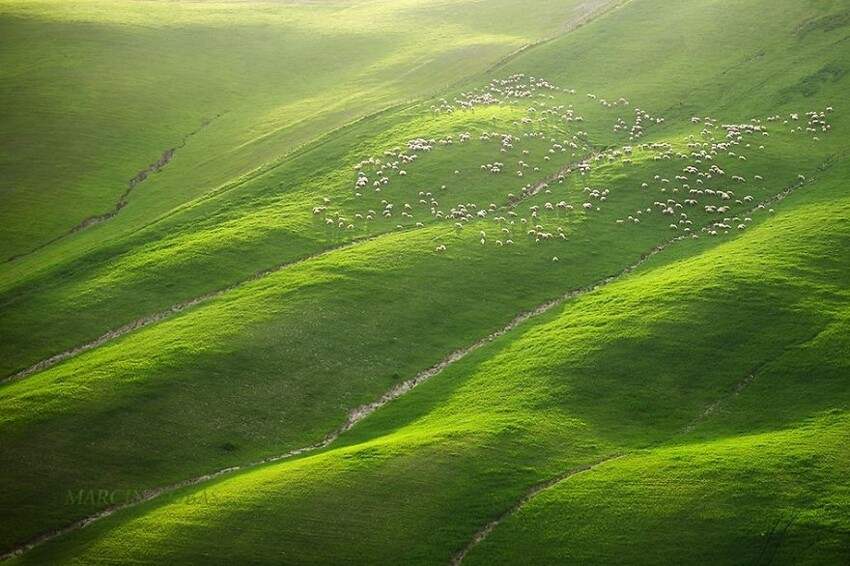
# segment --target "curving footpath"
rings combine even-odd
[[[627,453],[616,453],[591,463],[580,466],[533,486],[507,510],[495,519],[489,522],[476,532],[465,546],[453,556],[450,562],[451,566],[458,566],[472,549],[489,536],[492,531],[503,521],[513,515],[537,494],[558,484],[578,474],[589,471],[602,464],[625,457]],[[676,436],[687,435],[701,422],[710,416],[718,408],[730,399],[738,396],[745,387],[756,378],[757,371],[746,376],[738,382],[730,393],[718,399],[706,406],[694,420],[686,426]]]
[[[248,283],[253,282],[311,260],[394,233],[388,231],[377,235],[350,241],[335,247],[329,248],[295,261],[258,272],[225,288],[209,292],[176,304],[163,311],[142,317],[110,331],[93,340],[48,357],[20,371],[0,379],[0,384],[22,379],[85,352],[144,327],[166,319],[182,311],[219,297]],[[546,186],[571,169],[576,167],[582,162],[575,162],[561,167],[554,173],[534,184],[529,191],[507,206],[514,208],[527,199],[536,195]],[[584,160],[594,157],[596,153],[590,153]]]
[[[437,364],[398,384],[373,402],[353,409],[343,423],[317,443],[252,462],[226,468],[143,492],[139,498],[108,508],[65,527],[46,532],[29,542],[18,546],[1,555],[0,562],[26,552],[64,534],[79,529],[124,509],[129,508],[184,487],[199,484],[222,476],[226,474],[275,462],[327,447],[345,432],[386,404],[408,392],[474,351],[516,328],[527,320],[543,314],[569,300],[589,293],[629,275],[651,258],[677,242],[689,237],[684,234],[661,243],[643,255],[637,262],[625,268],[615,275],[604,278],[583,288],[572,290],[529,311],[519,314],[504,327],[465,348],[454,351]],[[799,188],[814,181],[814,177],[794,184],[754,206],[751,211],[782,200]],[[527,493],[522,502],[526,501],[538,492],[567,478],[601,463],[597,462],[589,467],[579,468],[542,484],[541,488]],[[452,563],[457,563],[496,526],[501,517],[491,526],[486,526],[479,532],[483,534],[458,553]],[[306,259],[255,275],[251,281],[310,259]],[[363,243],[359,240],[317,255],[321,255]],[[716,403],[705,410],[698,420],[711,414],[716,407]],[[749,375],[733,394],[737,394],[753,377]],[[682,433],[687,433],[696,423],[691,423]],[[228,290],[222,290],[211,296],[218,296]],[[608,458],[623,457],[622,453]],[[821,170],[828,168],[827,162]],[[505,516],[514,512],[509,510]]]

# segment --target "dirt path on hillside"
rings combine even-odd
[[[451,566],[458,566],[469,552],[489,535],[500,523],[514,514],[534,496],[540,492],[553,486],[575,475],[590,470],[603,463],[626,456],[626,453],[619,453],[569,471],[532,487],[510,508],[495,519],[487,523],[473,535],[468,544],[455,554],[450,561]],[[761,367],[743,378],[734,386],[730,392],[710,403],[690,422],[670,438],[687,435],[724,405],[739,395],[757,376]],[[782,200],[798,189],[815,180],[811,179],[790,185],[780,192],[760,202],[741,215],[749,214]],[[669,245],[687,237],[683,235],[668,242],[662,248],[656,248],[652,252],[657,253]],[[823,164],[821,171],[826,169],[831,165],[832,160]],[[635,267],[644,262],[648,256],[637,263]]]
[[[36,373],[137,330],[166,319],[189,308],[205,303],[251,282],[256,281],[311,260],[361,244],[376,239],[377,235],[349,242],[333,248],[326,249],[320,252],[293,262],[277,266],[254,274],[247,278],[222,289],[212,291],[176,304],[163,311],[142,317],[120,327],[109,331],[96,339],[85,343],[40,361],[27,368],[0,380],[0,384],[15,381]]]
[[[110,516],[119,511],[187,486],[199,484],[233,472],[282,460],[327,447],[342,434],[391,401],[407,393],[422,383],[439,374],[452,364],[462,359],[474,351],[516,328],[527,320],[545,313],[571,299],[591,292],[631,274],[648,260],[685,236],[678,236],[659,245],[643,255],[639,260],[615,275],[604,278],[583,288],[572,290],[529,311],[520,313],[504,327],[466,347],[452,352],[437,364],[396,385],[373,402],[353,409],[343,423],[336,429],[327,434],[324,439],[314,444],[245,464],[225,468],[206,474],[143,492],[141,497],[128,502],[110,507],[61,529],[48,531],[28,543],[17,547],[0,556],[0,561],[21,554],[50,540],[99,520]],[[529,491],[526,498],[585,469],[578,469],[564,475],[560,480],[545,482],[540,489]],[[262,278],[272,272],[281,270],[311,259],[306,259],[255,275],[252,280]],[[462,551],[464,555],[481,540],[498,524],[498,520],[492,525],[484,528],[477,542]],[[324,255],[363,243],[359,241],[349,243],[333,250],[328,250],[317,255]],[[155,322],[155,318],[164,314],[163,318],[171,315],[172,311],[151,316],[151,322]],[[205,301],[222,294],[227,290],[222,290],[210,295]],[[198,305],[202,299],[193,299]],[[792,188],[784,194],[790,194]]]
[[[127,186],[112,209],[104,214],[90,216],[81,221],[75,226],[66,232],[39,245],[29,251],[9,257],[6,262],[12,262],[32,254],[63,239],[89,227],[115,217],[126,205],[129,196],[137,186],[146,180],[149,176],[162,170],[170,163],[178,149],[182,148],[188,143],[189,139],[209,126],[212,122],[221,117],[224,113],[220,113],[212,119],[205,119],[197,129],[185,135],[178,145],[163,152],[159,159],[153,162],[130,179]]]
[[[602,279],[588,286],[570,291],[531,310],[518,315],[504,327],[467,347],[454,351],[437,364],[398,384],[373,402],[353,409],[341,425],[326,435],[324,439],[311,445],[249,463],[225,468],[206,474],[157,488],[145,491],[140,498],[108,508],[63,528],[49,531],[24,544],[14,548],[0,556],[0,561],[19,555],[62,535],[84,527],[93,522],[108,517],[121,510],[145,502],[187,486],[199,484],[233,472],[282,460],[327,447],[345,432],[386,404],[410,391],[420,384],[439,374],[446,368],[481,347],[516,328],[527,320],[545,313],[571,299],[589,293],[629,275],[658,253],[689,236],[681,235],[660,244],[641,256],[639,260],[616,274]],[[753,206],[748,213],[782,200],[800,188],[818,179],[816,174],[810,178],[787,187],[779,193]],[[540,491],[585,470],[579,468],[563,475],[561,479],[547,480],[536,492],[533,487],[526,495],[525,502]],[[480,531],[483,535],[460,552],[464,555],[487,535],[498,523],[498,518],[493,525]],[[707,418],[719,405],[718,401],[703,410],[697,421]],[[753,378],[753,374],[746,377],[731,395],[737,395]],[[352,242],[333,250],[328,250],[317,255],[328,254],[343,248],[354,246],[363,242]],[[822,164],[819,172],[825,171],[833,163],[837,161],[837,157]],[[691,423],[679,434],[685,434],[694,428],[696,423]],[[258,279],[273,271],[256,274],[253,279]],[[274,269],[279,271],[295,264],[288,264]],[[608,458],[621,457],[625,454],[619,454]],[[590,466],[600,465],[598,461]]]
[[[536,485],[527,490],[524,495],[507,510],[498,517],[485,525],[474,534],[467,545],[453,556],[450,562],[451,566],[458,566],[470,551],[488,536],[503,521],[513,515],[531,499],[540,492],[550,488],[578,474],[589,471],[602,464],[627,456],[627,453],[617,453],[591,463],[575,468]],[[709,417],[721,406],[733,398],[738,396],[745,387],[756,378],[758,371],[754,371],[736,383],[731,392],[717,399],[708,405],[687,425],[678,433],[672,436],[671,438],[688,434],[700,423]]]
[[[700,423],[716,412],[719,408],[730,400],[738,396],[748,384],[754,380],[758,374],[758,370],[746,376],[736,384],[733,390],[728,394],[716,400],[712,403],[705,407],[701,413],[697,416],[681,430],[680,435],[686,435],[693,431]]]
[[[490,74],[507,64],[522,54],[532,49],[551,42],[587,24],[594,19],[629,2],[631,0],[586,0],[570,12],[562,26],[552,35],[525,45],[503,57],[485,70],[485,74]]]
[[[151,174],[161,170],[170,163],[177,149],[184,147],[190,138],[228,112],[223,112],[210,119],[204,120],[200,127],[184,136],[178,145],[165,151],[159,159],[138,173],[128,182],[128,186],[119,198],[112,210],[102,214],[88,217],[66,232],[41,244],[30,250],[7,258],[5,262],[12,262],[32,254],[75,233],[91,226],[110,219],[117,215],[126,204],[130,193]],[[579,28],[607,12],[625,4],[630,0],[587,0],[571,11],[566,21],[554,35],[525,45],[502,58],[488,68],[485,72],[491,72],[503,66],[521,54],[540,45],[547,43]],[[463,83],[467,79],[461,79],[457,84]],[[378,115],[385,110],[378,110]]]
[[[333,248],[326,249],[296,261],[264,270],[222,289],[212,291],[176,304],[163,311],[142,317],[109,331],[95,339],[46,358],[20,371],[0,379],[0,384],[21,379],[36,373],[137,330],[166,319],[189,308],[205,303],[249,283],[317,258],[397,232],[387,232],[377,235],[352,241]],[[582,160],[563,166],[554,173],[535,183],[526,194],[506,206],[514,208],[524,201],[536,195],[546,186],[571,169],[578,167],[582,162],[595,157],[596,153],[590,153]]]
[[[474,534],[470,542],[453,556],[450,562],[451,566],[457,566],[473,548],[488,536],[497,525],[515,513],[537,494],[573,476],[590,470],[604,463],[624,457],[626,454],[618,453],[603,458],[594,462],[575,468],[534,486],[525,492],[523,496],[497,518],[491,521]]]

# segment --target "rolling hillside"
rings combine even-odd
[[[1,52],[0,252],[0,314],[0,554],[11,563],[696,563],[842,563],[850,559],[850,343],[850,197],[849,10],[840,0],[536,2],[126,2],[0,2]]]

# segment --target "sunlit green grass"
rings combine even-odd
[[[381,561],[444,562],[466,542],[476,528],[505,509],[529,486],[586,462],[620,452],[636,454],[567,481],[517,515],[469,558],[514,561],[530,556],[546,561],[570,557],[606,561],[620,544],[623,552],[644,552],[649,562],[697,555],[710,544],[717,559],[727,561],[735,551],[758,555],[771,519],[799,515],[806,518],[787,540],[789,556],[802,556],[811,540],[822,540],[824,558],[841,549],[850,533],[841,518],[840,476],[847,456],[843,443],[848,396],[842,380],[845,361],[811,363],[835,352],[846,336],[846,307],[835,313],[818,306],[847,303],[847,273],[845,264],[823,265],[818,258],[850,237],[842,219],[850,206],[836,173],[822,185],[822,193],[791,197],[797,210],[700,256],[647,271],[569,303],[513,336],[502,337],[365,421],[322,454],[242,473],[126,511],[31,555],[35,560],[77,555],[83,562],[106,556],[172,561],[207,553],[220,559],[270,560],[268,540],[294,561]],[[827,459],[792,482],[799,459],[810,453]],[[686,436],[680,432],[718,399],[722,408]],[[726,531],[740,533],[740,523],[749,525],[732,546],[717,547],[712,541]],[[763,420],[756,435],[744,437],[733,423],[752,421],[757,415]],[[643,501],[664,480],[658,504],[629,505],[628,497]],[[681,520],[689,502],[708,498],[714,502]],[[572,507],[586,506],[580,515],[546,503],[566,498]],[[736,398],[730,394],[753,371],[758,377]],[[835,529],[832,543],[815,534],[827,523]],[[606,494],[616,504],[598,502],[607,480],[617,487]],[[657,476],[660,467],[681,480],[681,486]],[[683,529],[692,542],[681,548],[674,530]],[[833,511],[817,512],[812,500],[829,501]],[[644,540],[644,529],[657,529],[662,539]],[[623,512],[639,515],[618,530]],[[802,398],[793,392],[803,386],[812,388]],[[769,477],[782,475],[782,491]],[[811,381],[806,372],[816,368],[820,375]],[[828,444],[811,445],[813,434]]]
[[[850,500],[842,478],[846,475],[848,426],[845,413],[820,416],[795,428],[654,450],[608,463],[541,494],[509,520],[467,558],[469,564],[578,561],[585,563],[609,563],[627,555],[632,563],[656,564],[670,559],[685,562],[744,560],[748,562],[815,563],[840,562],[845,556],[850,533],[845,520]]]
[[[497,18],[482,21],[468,3],[450,3],[435,10],[416,0],[389,5],[381,1],[338,2],[318,4],[250,2],[183,3],[134,1],[120,4],[91,0],[71,4],[53,1],[3,2],[0,8],[3,44],[2,85],[2,208],[0,219],[0,253],[3,259],[29,251],[67,231],[87,217],[111,210],[131,178],[208,121],[213,123],[187,140],[166,170],[141,185],[122,217],[98,230],[98,241],[143,225],[146,221],[256,168],[273,163],[298,146],[363,115],[429,93],[479,72],[529,41],[555,32],[559,24],[551,18],[531,17],[527,10],[504,1],[493,4]],[[578,2],[541,1],[533,6],[544,14],[569,13]],[[84,237],[62,249],[69,253],[92,240]]]
[[[126,510],[28,554],[32,561],[196,561],[200,556],[254,562],[446,562],[485,523],[505,511],[532,485],[616,452],[630,455],[561,484],[507,521],[469,555],[469,561],[610,560],[634,551],[653,563],[708,555],[729,562],[739,546],[746,556],[802,557],[813,540],[826,561],[848,544],[840,472],[848,456],[839,441],[812,447],[809,438],[846,436],[846,335],[848,216],[846,152],[850,119],[840,103],[847,84],[844,74],[820,71],[850,65],[840,46],[848,31],[811,15],[842,9],[840,3],[744,3],[635,1],[574,32],[525,53],[498,70],[441,92],[447,98],[519,71],[576,91],[535,100],[574,106],[584,121],[517,125],[529,104],[435,114],[430,100],[397,108],[322,135],[359,114],[427,93],[487,65],[503,47],[558,26],[543,19],[558,3],[542,3],[538,12],[493,4],[495,19],[479,20],[470,5],[451,3],[426,12],[417,2],[399,5],[398,30],[389,30],[379,2],[308,6],[254,4],[238,27],[226,5],[158,4],[174,25],[142,27],[148,16],[133,2],[119,15],[107,3],[87,3],[86,26],[127,26],[179,42],[216,41],[246,49],[206,61],[222,77],[254,49],[272,50],[249,68],[261,75],[295,39],[269,39],[283,23],[311,30],[304,44],[352,45],[351,59],[377,57],[355,92],[339,92],[347,67],[304,80],[287,101],[272,100],[288,74],[232,79],[231,89],[196,103],[194,81],[169,83],[186,97],[169,109],[191,130],[201,114],[227,101],[229,111],[189,141],[169,167],[146,183],[119,217],[0,268],[0,373],[6,375],[140,317],[348,242],[366,240],[245,284],[199,306],[0,389],[2,546],[7,548],[95,512],[104,505],[66,505],[68,489],[143,490],[315,443],[342,423],[351,408],[374,400],[394,385],[507,324],[516,314],[620,272],[684,231],[678,215],[686,211],[699,238],[676,242],[629,277],[572,301],[494,341],[357,425],[322,453],[243,472]],[[686,208],[669,218],[652,204],[669,198],[688,159],[655,159],[656,150],[635,149],[631,162],[596,162],[586,177],[574,172],[511,209],[508,195],[602,149],[664,141],[681,153],[704,126],[690,123],[695,114],[725,124],[761,119],[771,136],[747,135],[746,161],[720,154],[712,161],[728,172],[710,185],[754,198],[754,203],[733,205],[731,233],[710,237],[698,229],[724,216]],[[449,134],[456,140],[423,155],[377,194],[370,186],[354,196],[355,164],[418,137],[440,139]],[[78,26],[73,11],[53,3],[8,3],[7,12],[28,13],[13,29]],[[835,107],[820,141],[766,117]],[[457,228],[419,203],[420,191],[431,192],[443,212],[463,202],[498,211]],[[567,236],[537,243],[526,232],[531,206],[564,200],[574,211],[540,212],[539,224]],[[665,118],[638,141],[612,129],[616,118],[633,121],[635,107]],[[551,143],[520,136],[541,129],[558,142],[586,131],[588,143],[542,160]],[[95,175],[126,175],[121,145],[98,136],[109,149]],[[326,16],[336,10],[370,17],[358,40]],[[742,218],[751,205],[798,183],[800,173],[808,179],[791,197]],[[824,458],[797,494],[785,478],[803,463]],[[483,132],[514,132],[520,141],[507,153],[477,137]],[[760,533],[791,516],[806,516],[783,542]],[[446,69],[441,54],[468,47],[481,57]],[[583,211],[586,186],[611,191],[598,210]],[[683,490],[658,489],[658,469],[670,469],[683,478]],[[162,147],[162,125],[145,129],[153,160]],[[744,463],[759,444],[771,445],[770,458],[758,466]],[[679,434],[718,398],[726,401],[687,435]],[[477,28],[493,50],[472,47],[463,25]],[[706,512],[683,524],[689,504],[708,498]],[[150,114],[129,115],[110,97],[115,119],[147,121]],[[619,532],[610,531],[633,508],[641,517]],[[396,69],[430,57],[434,62],[403,76]],[[758,376],[734,400],[729,394],[753,371]],[[519,158],[541,169],[516,177]],[[506,164],[499,176],[478,167],[498,160]],[[704,473],[712,479],[703,492],[689,479]],[[380,218],[384,199],[395,204],[392,219]],[[80,188],[81,208],[101,197]],[[435,23],[421,39],[408,39],[427,22]],[[514,226],[492,219],[516,211]],[[35,218],[38,205],[14,201]],[[603,487],[637,476],[618,491]],[[640,223],[617,224],[641,210]],[[401,219],[402,205],[411,204],[413,218]],[[293,112],[312,116],[291,126]],[[336,227],[336,212],[354,229]],[[811,500],[833,506],[814,513]],[[606,109],[599,100],[630,102]],[[755,475],[734,485],[742,469]],[[81,212],[67,207],[62,223]],[[327,211],[311,213],[327,197]],[[388,45],[369,43],[374,32]]]

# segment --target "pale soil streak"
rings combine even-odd
[[[0,384],[24,378],[118,338],[139,329],[166,319],[177,313],[219,297],[244,285],[313,259],[369,241],[392,232],[388,232],[371,237],[352,241],[336,247],[325,250],[293,262],[262,271],[229,286],[176,304],[163,311],[145,316],[110,331],[93,340],[46,358],[18,372],[0,379]],[[522,201],[537,195],[542,188],[570,169],[578,166],[582,162],[576,162],[562,167],[553,174],[536,183],[529,192],[508,206],[517,207]],[[591,154],[586,159],[592,158],[595,154]]]
[[[618,453],[579,467],[575,468],[534,486],[525,492],[525,494],[508,509],[497,518],[488,523],[476,533],[467,545],[453,556],[450,563],[453,566],[460,564],[467,554],[484,539],[488,536],[497,525],[515,513],[531,499],[540,492],[553,486],[575,475],[588,471],[601,464],[624,457],[626,454]]]
[[[532,310],[518,315],[508,325],[467,347],[453,352],[436,365],[397,385],[374,402],[352,409],[345,422],[318,443],[249,463],[225,468],[206,474],[143,492],[141,498],[108,508],[63,528],[49,531],[29,542],[14,548],[0,556],[0,561],[22,554],[59,536],[84,527],[93,522],[110,516],[119,511],[184,487],[198,484],[240,470],[282,460],[327,447],[345,432],[386,404],[410,391],[418,385],[442,372],[445,368],[532,318],[546,312],[568,300],[591,292],[628,275],[637,269],[650,258],[688,236],[679,236],[661,244],[642,256],[636,263],[622,270],[619,274],[605,278],[587,287],[570,291],[560,297],[542,304]],[[596,462],[549,480],[539,485],[539,489],[532,488],[520,502],[517,508],[538,492],[580,472],[602,463]],[[501,521],[501,517],[476,534],[471,543],[456,555],[456,564]],[[762,202],[762,206],[782,200],[795,190],[814,180],[810,179],[795,184]],[[709,406],[701,418],[707,417],[714,409]],[[752,378],[748,378],[738,387],[737,391],[743,388]],[[609,456],[605,461],[621,457],[626,454]],[[342,247],[352,246],[361,242],[352,242]],[[330,250],[322,253],[330,253],[337,250]],[[265,276],[259,273],[255,278]]]
[[[587,0],[572,10],[570,16],[556,33],[550,36],[527,44],[505,56],[487,69],[484,74],[492,73],[527,51],[557,39],[585,25],[594,19],[628,2],[630,0]]]
[[[9,257],[6,261],[12,262],[29,255],[92,225],[108,220],[117,215],[126,204],[126,200],[132,190],[151,173],[155,173],[165,167],[171,160],[176,150],[185,146],[189,138],[193,136],[208,126],[213,120],[207,120],[196,130],[186,135],[178,146],[164,152],[160,159],[141,171],[132,179],[112,210],[104,214],[88,217],[62,235],[48,241],[29,251]],[[503,66],[519,55],[533,48],[557,38],[582,26],[599,16],[627,2],[629,0],[587,0],[573,10],[573,13],[578,12],[576,16],[568,20],[556,34],[548,38],[527,44],[507,55],[488,68],[486,72],[491,72]],[[220,118],[224,113],[217,115],[214,119]],[[375,114],[381,114],[383,109]],[[458,84],[465,82],[461,80]]]
[[[504,327],[465,348],[454,351],[437,364],[398,384],[373,402],[353,409],[343,424],[331,432],[321,441],[311,445],[249,463],[225,468],[206,474],[143,492],[140,498],[107,508],[91,516],[76,522],[66,527],[46,532],[30,542],[15,548],[0,556],[0,561],[23,553],[48,541],[67,533],[84,527],[93,522],[110,516],[121,509],[131,507],[186,486],[198,484],[236,471],[254,467],[314,451],[328,446],[342,434],[386,404],[410,391],[417,386],[440,373],[449,366],[476,350],[517,327],[532,318],[545,313],[568,300],[591,292],[631,273],[650,258],[685,236],[679,236],[654,248],[634,264],[626,268],[616,275],[610,276],[583,288],[572,290],[557,298],[544,303],[531,310],[518,315]],[[360,242],[346,244],[352,246]],[[330,253],[335,250],[323,252]]]
[[[9,257],[6,261],[11,262],[32,254],[52,244],[89,227],[115,217],[126,205],[129,194],[152,174],[160,171],[170,163],[177,149],[183,148],[188,143],[189,139],[207,127],[215,120],[221,117],[224,113],[220,113],[214,119],[205,119],[198,128],[184,136],[180,144],[163,152],[160,158],[138,173],[129,181],[127,186],[112,209],[105,213],[88,217],[66,232],[26,252]]]
[[[696,426],[706,419],[725,403],[731,399],[738,396],[747,385],[757,377],[757,372],[753,372],[745,377],[736,384],[732,392],[726,396],[718,399],[704,408],[702,412],[691,422],[684,427],[680,433],[682,435],[686,435],[693,431]]]
[[[532,487],[510,508],[495,519],[489,522],[473,535],[469,543],[452,557],[450,564],[456,566],[460,564],[467,554],[490,534],[498,524],[514,514],[534,496],[538,493],[555,485],[575,475],[589,470],[603,463],[623,457],[628,454],[618,453],[607,457],[603,459],[571,470]],[[696,426],[713,414],[719,407],[741,393],[745,387],[757,377],[758,369],[739,381],[731,392],[707,405],[697,416],[676,435],[686,435],[693,431]],[[756,205],[747,212],[751,213],[765,206],[781,201],[797,189],[814,180],[810,179],[789,186],[779,193],[768,198]],[[660,248],[655,248],[650,255],[653,255],[668,245],[687,237],[681,236],[668,242]],[[617,278],[629,272],[650,256],[646,256],[632,268],[623,271]],[[825,170],[832,163],[828,161],[822,166],[821,170]]]
[[[238,288],[247,283],[255,281],[310,260],[369,241],[381,236],[380,235],[350,242],[334,248],[327,249],[296,261],[259,272],[226,288],[214,291],[176,304],[163,311],[140,318],[118,328],[112,330],[93,340],[42,360],[23,370],[0,379],[1,384],[24,378],[125,335],[133,331],[163,320],[186,309],[206,302]],[[530,191],[508,206],[515,208],[521,202],[538,194],[546,184],[555,180],[567,171],[578,166],[580,161],[560,167],[558,171],[535,184]],[[740,214],[751,214],[761,207],[767,206],[783,199],[806,183],[800,182],[786,188],[781,192],[762,201],[758,205]],[[683,239],[684,235],[662,244],[660,248],[654,249],[638,263],[619,275],[625,275],[638,266],[646,259],[671,243]],[[606,284],[614,278],[609,278],[599,283]],[[596,154],[592,153],[583,160],[591,159]],[[805,182],[812,182],[812,178]]]
[[[540,492],[553,486],[575,475],[592,469],[600,464],[624,457],[626,453],[618,453],[579,467],[531,487],[517,502],[495,519],[491,521],[474,534],[469,543],[452,557],[450,564],[454,566],[459,565],[469,552],[488,536],[500,523],[514,514],[534,496]],[[689,434],[694,428],[717,410],[722,404],[739,395],[744,388],[756,377],[757,372],[753,372],[738,382],[730,393],[714,401],[708,405],[687,425],[675,436]]]
[[[256,281],[311,260],[373,240],[378,236],[374,236],[348,242],[339,246],[331,248],[293,262],[281,265],[256,273],[245,279],[222,289],[216,290],[173,305],[166,310],[140,318],[118,328],[109,331],[98,338],[40,361],[25,369],[2,379],[0,383],[5,383],[21,379],[48,368],[61,362],[93,349],[136,330],[161,321],[175,314],[194,306],[205,303],[236,289],[248,283]]]

